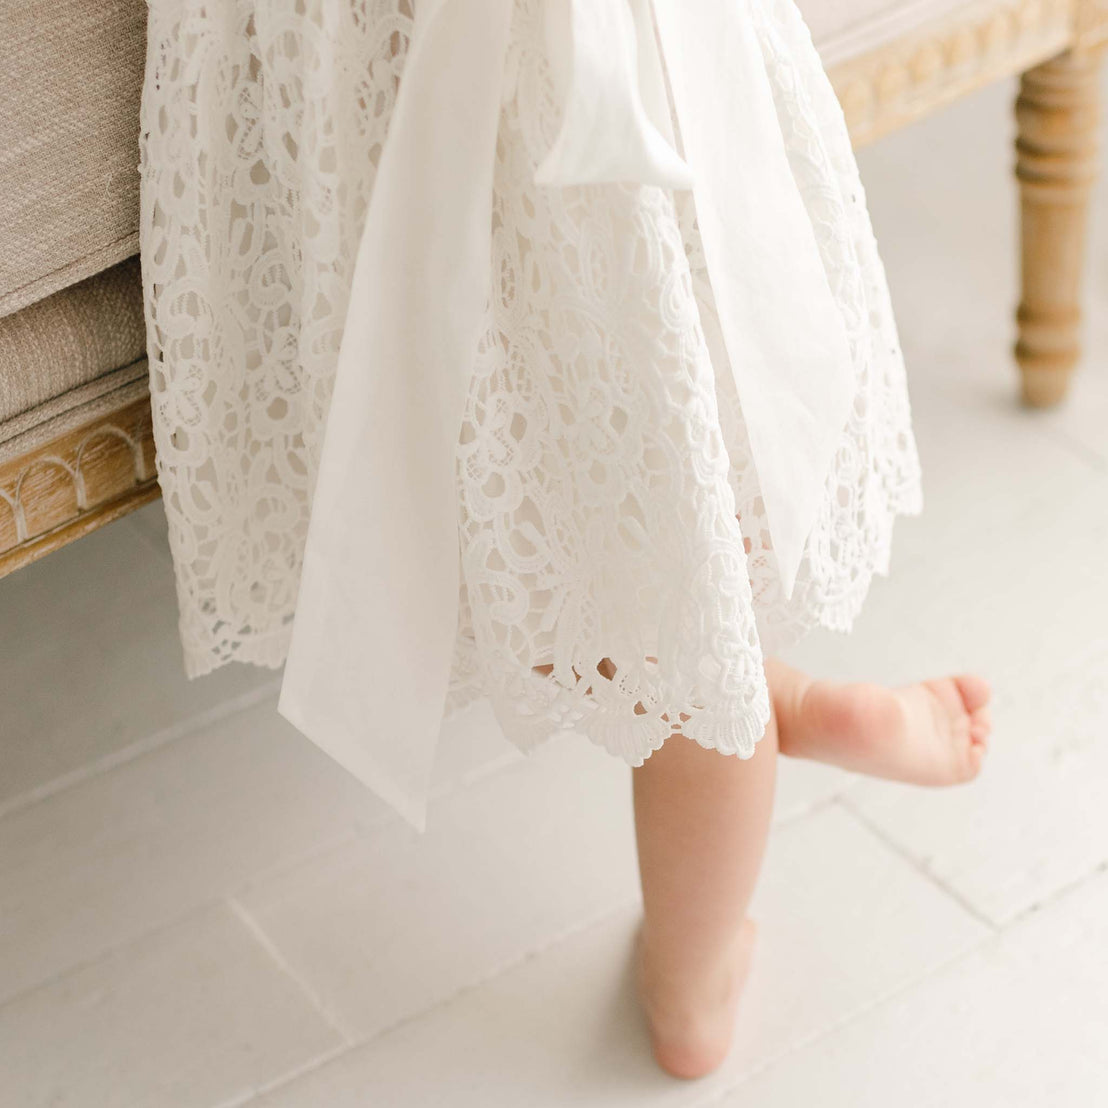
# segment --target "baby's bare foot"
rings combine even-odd
[[[979,773],[991,727],[989,707],[990,689],[983,677],[967,674],[931,680],[892,689],[871,683],[839,683],[815,680],[775,659],[767,661],[766,671],[778,718],[780,749],[783,754],[826,762],[854,772],[922,785],[951,785],[969,781]]]
[[[651,952],[641,930],[636,941],[636,958],[639,995],[646,1015],[654,1056],[660,1067],[672,1076],[687,1079],[699,1078],[717,1069],[726,1058],[731,1046],[737,1007],[748,974],[756,932],[755,924],[747,918],[741,925],[731,949],[723,953],[716,963],[698,973],[690,973],[685,966],[679,972],[661,966]]]

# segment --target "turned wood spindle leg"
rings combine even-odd
[[[1084,264],[1089,191],[1097,171],[1097,129],[1099,121],[1099,66],[1102,48],[1067,52],[1022,74],[1016,110],[1018,128],[1016,173],[1021,191],[1022,296],[1017,315],[1018,337],[1014,352],[1021,371],[1021,398],[1028,405],[1044,407],[1057,403],[1065,396],[1071,375],[1080,355],[1081,293]]]

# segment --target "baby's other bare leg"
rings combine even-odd
[[[663,1069],[677,1077],[694,1078],[710,1073],[724,1060],[731,1044],[736,1009],[748,969],[755,931],[746,915],[764,853],[773,804],[777,747],[776,721],[772,719],[752,758],[744,760],[703,748],[677,734],[633,772],[636,829],[645,914],[638,945],[639,985],[656,1059]]]

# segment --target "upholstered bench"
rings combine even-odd
[[[0,117],[0,576],[158,496],[148,397],[141,276],[138,260],[138,129],[145,51],[146,0],[0,0],[0,75],[4,84]],[[1018,117],[1017,171],[1022,195],[1023,283],[1015,351],[1024,403],[1043,407],[1061,400],[1079,355],[1080,296],[1087,198],[1095,167],[1098,61],[1108,34],[1108,0],[800,0],[858,145],[895,129],[988,82],[1022,72]]]

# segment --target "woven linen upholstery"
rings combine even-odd
[[[142,357],[146,348],[139,260],[136,256],[60,291],[0,320],[0,425]]]
[[[139,106],[145,58],[146,0],[0,0],[0,72],[4,75],[0,117],[0,317],[8,314],[136,253],[138,246],[138,148]]]

